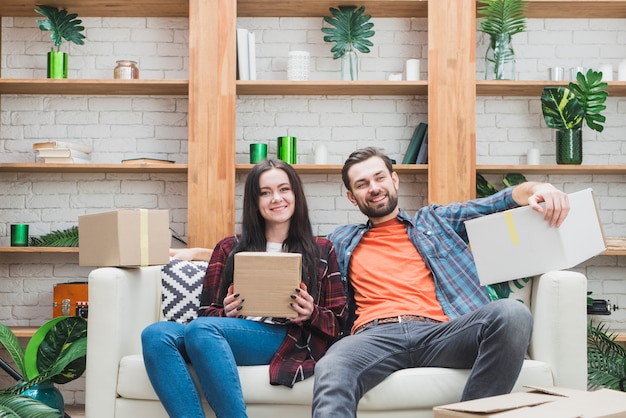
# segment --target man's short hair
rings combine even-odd
[[[352,152],[348,158],[344,163],[341,174],[343,183],[348,190],[351,190],[350,180],[348,174],[349,169],[354,165],[362,162],[374,157],[378,157],[382,159],[390,174],[393,172],[392,160],[388,156],[383,153],[381,149],[374,147],[365,147]]]

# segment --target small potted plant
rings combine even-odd
[[[602,73],[589,69],[586,74],[579,72],[575,81],[569,82],[568,87],[544,87],[541,98],[542,112],[547,126],[556,130],[556,164],[581,164],[583,155],[582,148],[582,128],[584,121],[592,130],[603,132],[606,117],[600,113],[606,109],[605,102],[608,96],[606,91],[607,83],[602,81]]]
[[[40,29],[44,31],[52,31],[50,38],[54,41],[54,46],[48,54],[47,78],[67,78],[68,70],[68,53],[60,51],[60,47],[64,39],[79,45],[83,45],[85,37],[81,32],[86,28],[81,25],[82,21],[77,19],[78,15],[74,13],[68,14],[67,10],[44,5],[39,5],[35,12],[47,18],[45,19],[37,20]],[[56,52],[53,48],[56,47]]]
[[[333,27],[324,27],[320,30],[327,35],[323,38],[325,42],[335,42],[335,45],[330,49],[333,54],[333,59],[341,58],[342,80],[358,80],[358,57],[355,50],[365,53],[370,53],[369,47],[374,45],[368,38],[372,37],[375,33],[372,29],[374,25],[370,20],[371,16],[363,13],[366,11],[364,5],[357,9],[355,6],[339,6],[339,8],[329,8],[333,17],[325,16],[324,21]]]
[[[76,379],[84,373],[86,366],[86,353],[87,323],[84,318],[76,316],[62,316],[53,319],[42,325],[30,339],[25,350],[15,335],[7,325],[0,324],[0,342],[10,355],[19,371],[10,370],[17,381],[15,385],[0,392],[0,402],[8,402],[16,405],[21,408],[30,409],[22,403],[32,404],[35,409],[39,408],[37,404],[28,401],[28,397],[38,400],[64,414],[64,404],[62,395],[54,383],[63,384]],[[15,416],[27,416],[20,413]]]
[[[481,31],[489,35],[490,40],[485,59],[485,78],[498,80],[505,79],[516,79],[515,62],[515,54],[512,45],[511,39],[513,35],[522,32],[526,29],[526,2],[522,0],[483,0],[478,8],[478,14],[482,19],[480,25]]]

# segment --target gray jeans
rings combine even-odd
[[[313,417],[325,418],[336,417],[342,418],[355,417],[358,403],[362,396],[392,373],[401,369],[417,367],[438,367],[471,369],[461,401],[508,393],[512,390],[521,369],[531,336],[533,319],[527,307],[517,300],[503,299],[489,304],[471,313],[445,323],[411,321],[374,325],[365,328],[354,335],[345,337],[334,344],[316,365],[313,404]]]

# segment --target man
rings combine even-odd
[[[313,407],[313,417],[355,417],[358,402],[365,393],[396,370],[413,367],[442,367],[471,369],[461,400],[468,400],[510,392],[520,372],[532,331],[532,316],[521,302],[507,299],[491,302],[485,288],[479,284],[475,265],[467,241],[464,221],[470,219],[519,206],[529,205],[544,216],[551,226],[558,227],[570,211],[567,195],[549,184],[529,182],[507,189],[487,198],[442,206],[434,205],[422,208],[412,217],[397,207],[399,180],[390,159],[375,148],[364,148],[351,154],[344,164],[342,175],[348,199],[370,219],[367,224],[341,226],[328,236],[336,247],[342,277],[347,281],[350,308],[349,335],[336,342],[316,365]]]

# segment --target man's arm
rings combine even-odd
[[[531,182],[525,182],[515,187],[512,192],[512,196],[516,203],[521,206],[529,205],[536,211],[544,214],[544,219],[550,222],[550,226],[560,226],[567,216],[570,208],[567,194],[559,190],[549,183]],[[545,208],[538,204],[544,202]]]

